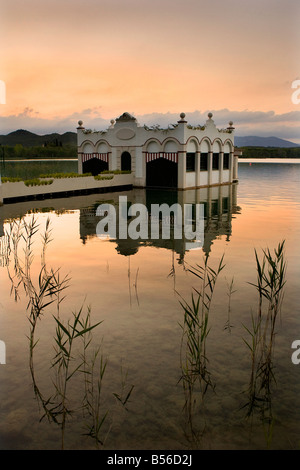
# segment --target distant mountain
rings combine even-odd
[[[267,137],[249,136],[241,137],[235,136],[235,145],[238,147],[244,147],[248,146],[259,147],[266,147],[285,148],[300,147],[299,145],[289,141],[275,137]]]
[[[77,134],[73,132],[67,132],[63,134],[53,133],[52,134],[40,135],[21,129],[10,133],[6,135],[0,135],[0,144],[5,145],[13,146],[17,144],[21,144],[25,147],[30,147],[48,145],[70,145],[77,146]]]
[[[49,145],[61,145],[63,146],[68,145],[77,146],[77,134],[74,132],[68,132],[61,134],[55,133],[43,135],[40,135],[21,129],[5,135],[0,135],[0,144],[5,145],[13,146],[17,144],[21,144],[25,147],[42,146],[46,144]],[[285,148],[300,147],[299,145],[289,141],[275,137],[267,137],[249,136],[241,137],[235,136],[235,145],[238,147],[245,147],[249,146],[258,147],[266,147]]]

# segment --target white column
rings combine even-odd
[[[178,152],[178,188],[180,189],[184,189],[186,185],[186,153],[185,151],[182,151]]]
[[[224,152],[220,152],[219,155],[219,184],[222,184],[223,182],[223,168],[224,156]]]
[[[112,171],[117,169],[117,149],[115,148],[111,148],[111,153],[109,155],[109,170],[111,170]]]
[[[233,155],[233,180],[239,179],[238,178],[238,157],[237,155]]]
[[[144,175],[143,166],[144,155],[142,149],[142,147],[136,147],[135,152],[135,177],[138,178],[142,178],[146,175]]]
[[[214,152],[210,151],[208,153],[208,185],[211,185],[212,181],[212,159],[213,153]]]
[[[196,187],[199,187],[200,185],[200,153],[198,150],[196,153],[196,160],[195,165],[196,177],[195,184],[196,182]]]
[[[78,153],[78,174],[82,174],[83,172],[82,158],[82,154],[80,153]]]

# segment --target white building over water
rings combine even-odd
[[[226,129],[218,129],[215,124],[210,112],[204,126],[192,126],[187,123],[184,112],[180,114],[180,120],[164,129],[159,126],[153,126],[139,125],[135,117],[126,112],[116,119],[112,120],[107,130],[101,131],[93,131],[84,128],[81,120],[77,129],[78,143],[78,173],[91,173],[95,175],[106,170],[116,170],[131,171],[133,178],[133,186],[138,187],[172,188],[187,189],[227,184],[237,181],[238,175],[238,155],[234,147],[234,129],[232,121]]]

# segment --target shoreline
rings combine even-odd
[[[52,158],[50,159],[43,158],[39,159],[5,159],[4,163],[11,162],[42,162],[46,161],[50,162],[57,161],[55,162],[62,161],[78,161],[78,159],[74,158],[56,159]]]
[[[269,158],[265,157],[267,158],[240,158],[238,159],[238,163],[269,163],[288,164],[295,163],[299,164],[300,162],[300,158]]]

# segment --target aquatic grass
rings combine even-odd
[[[266,435],[268,436],[268,443],[273,429],[274,419],[272,413],[271,399],[272,391],[272,386],[276,381],[273,359],[275,343],[276,329],[276,325],[277,319],[281,312],[282,304],[284,296],[284,289],[286,282],[286,270],[287,266],[284,253],[285,241],[278,244],[273,253],[268,248],[262,251],[262,260],[259,259],[257,250],[255,250],[255,254],[257,278],[256,283],[248,283],[258,291],[258,305],[256,313],[251,315],[251,325],[248,327],[243,325],[248,335],[248,339],[242,338],[250,352],[251,364],[251,373],[249,385],[247,390],[248,398],[247,403],[242,407],[246,409],[246,418],[252,416],[255,410],[259,410],[263,423],[267,425]]]
[[[107,364],[107,360],[102,353],[100,345],[94,352],[90,361],[87,361],[85,355],[83,363],[85,378],[85,392],[83,400],[83,411],[87,413],[91,422],[85,425],[87,430],[84,434],[95,440],[97,448],[104,445],[105,441],[105,437],[102,437],[103,432],[103,427],[107,419],[109,412],[107,408],[102,413],[102,406],[103,382]]]
[[[56,381],[54,382],[56,393],[54,399],[57,403],[52,410],[61,416],[61,445],[63,450],[65,441],[65,429],[67,416],[72,414],[73,410],[68,406],[68,387],[69,383],[75,374],[80,371],[84,363],[83,360],[77,361],[75,356],[73,356],[73,351],[77,339],[82,337],[103,322],[99,322],[93,325],[88,324],[90,312],[90,308],[88,308],[87,318],[82,318],[83,307],[81,307],[77,313],[73,312],[72,322],[70,320],[65,324],[54,316],[56,324],[55,346],[55,355],[53,359],[52,367],[56,367]]]
[[[180,356],[180,363],[182,375],[179,380],[183,383],[183,387],[185,395],[185,403],[184,407],[186,412],[187,425],[189,429],[189,433],[193,441],[197,441],[203,434],[206,424],[204,419],[203,429],[199,431],[199,424],[194,424],[194,410],[198,402],[198,394],[200,397],[199,410],[202,409],[202,415],[204,416],[204,398],[206,393],[209,388],[215,391],[215,385],[208,367],[208,359],[206,351],[206,344],[210,329],[209,320],[213,298],[218,277],[225,266],[223,262],[224,256],[222,256],[216,269],[213,269],[209,262],[209,255],[205,255],[203,266],[199,265],[191,266],[186,263],[186,270],[195,276],[200,282],[200,288],[194,288],[189,302],[181,298],[180,303],[184,313],[183,321],[180,325],[182,333]]]
[[[235,290],[234,289],[234,276],[229,284],[227,282],[228,290],[227,294],[228,298],[227,318],[227,320],[224,326],[224,330],[226,330],[230,333],[233,326],[231,323],[231,303],[232,295],[237,291]]]
[[[35,213],[29,220],[25,217],[11,221],[6,230],[5,255],[8,259],[7,270],[12,286],[12,291],[16,301],[20,298],[19,290],[23,288],[28,300],[26,308],[30,327],[28,338],[29,342],[29,366],[34,393],[39,407],[42,411],[40,421],[46,418],[60,427],[61,431],[61,449],[65,448],[66,425],[68,418],[76,412],[83,411],[89,415],[88,431],[84,434],[95,440],[97,447],[103,446],[105,441],[104,430],[110,410],[105,405],[103,398],[103,382],[107,366],[107,360],[103,354],[101,345],[97,347],[90,358],[90,350],[92,346],[92,332],[102,321],[91,325],[91,308],[84,314],[82,305],[78,312],[72,312],[72,317],[66,323],[61,319],[60,306],[65,297],[61,295],[69,286],[69,276],[61,277],[59,269],[55,270],[47,267],[46,258],[47,247],[52,240],[52,231],[49,217],[47,218],[45,229],[41,236],[42,244],[40,258],[41,266],[37,276],[33,279],[32,265],[35,258],[33,245],[40,228]],[[56,315],[52,314],[56,327],[54,336],[55,354],[50,367],[54,372],[52,379],[52,393],[48,390],[47,396],[43,393],[36,377],[35,366],[36,351],[39,341],[36,337],[36,329],[38,322],[50,307],[56,307]],[[127,388],[127,373],[125,379],[122,374],[121,392],[111,394],[126,410],[134,386]],[[72,382],[76,386],[84,384],[84,393],[81,401],[77,396],[73,408],[70,400],[71,396],[70,387]],[[137,270],[136,283],[138,274]]]
[[[124,376],[124,373],[123,366],[121,366],[121,389],[120,393],[113,393],[113,395],[116,399],[118,403],[119,403],[128,411],[127,405],[128,403],[134,388],[134,385],[128,385],[128,372],[127,370]]]
[[[39,228],[36,217],[32,216],[29,221],[24,218],[14,220],[10,224],[6,232],[9,242],[9,254],[12,253],[14,261],[14,271],[12,274],[8,264],[7,271],[12,285],[12,289],[16,302],[19,298],[19,290],[22,285],[28,300],[26,309],[29,313],[28,317],[30,328],[28,337],[29,343],[29,366],[35,395],[39,403],[42,407],[49,420],[56,421],[56,415],[48,408],[51,403],[51,398],[45,399],[37,383],[34,366],[34,352],[38,341],[35,336],[37,323],[47,308],[55,302],[60,303],[59,296],[62,291],[67,288],[69,280],[67,277],[60,279],[59,270],[53,270],[47,271],[46,264],[46,249],[51,240],[50,220],[47,218],[45,231],[42,238],[41,267],[37,279],[37,283],[32,282],[31,267],[34,259],[33,248],[34,235],[38,232]]]

